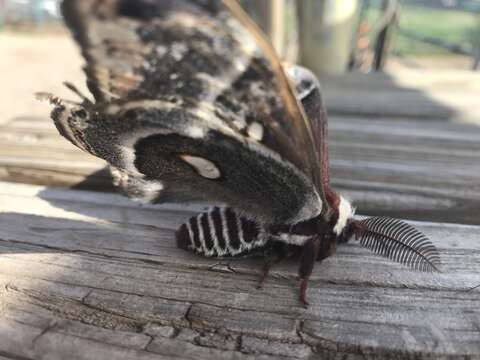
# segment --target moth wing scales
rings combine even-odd
[[[264,56],[269,60],[274,74],[274,78],[278,80],[278,88],[279,94],[285,105],[291,127],[289,136],[295,139],[295,146],[298,150],[304,163],[299,167],[311,177],[317,188],[325,207],[328,207],[323,187],[324,185],[324,172],[326,168],[328,172],[328,161],[327,166],[319,166],[320,162],[324,165],[328,160],[326,150],[326,134],[319,135],[318,129],[306,113],[303,108],[290,81],[289,77],[286,73],[272,45],[259,28],[249,17],[243,10],[236,0],[222,0],[225,4],[236,17],[245,27],[255,39],[264,52]],[[326,115],[322,121],[322,128],[326,123]],[[323,102],[320,106],[324,109]]]
[[[161,181],[163,188],[161,196],[153,201],[186,201],[203,199],[202,189],[210,187],[222,195],[216,200],[243,204],[242,211],[248,212],[255,207],[255,195],[259,194],[264,197],[255,214],[271,221],[292,221],[318,215],[324,204],[322,188],[310,173],[317,162],[312,160],[312,136],[288,81],[275,55],[258,34],[227,1],[162,1],[161,5],[150,1],[108,0],[65,0],[63,13],[79,44],[87,63],[86,70],[91,90],[97,102],[92,106],[86,126],[75,130],[75,140],[88,146],[90,152],[132,175],[148,181]],[[239,173],[241,184],[230,190],[233,181],[221,183],[229,174],[224,165],[226,158],[212,160],[205,151],[219,133],[227,145],[244,154],[245,165]],[[185,143],[176,147],[174,157],[171,150],[154,154],[144,146],[147,138],[161,135],[168,137],[167,133],[197,139],[201,142],[194,151]],[[203,182],[202,174],[188,171],[176,155],[180,150],[184,156],[199,156],[212,163],[221,173],[214,172],[210,184]],[[267,164],[267,168],[258,178],[248,175],[249,168]],[[246,131],[253,118],[262,127],[250,139]],[[146,154],[140,158],[136,154],[143,149]],[[241,99],[255,89],[255,95]],[[285,176],[293,181],[278,181]],[[118,109],[120,113],[112,114],[112,108]],[[202,131],[187,131],[194,128]]]

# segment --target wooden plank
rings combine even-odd
[[[248,13],[268,37],[279,55],[284,53],[285,33],[285,4],[284,0],[270,0],[266,1],[242,0],[241,4]]]
[[[299,62],[310,69],[318,76],[321,74],[343,74],[347,72],[352,51],[352,46],[354,42],[354,34],[358,19],[360,4],[359,0],[340,0],[336,1],[314,0],[304,0],[297,3],[298,12],[299,48]]]
[[[480,110],[476,95],[480,89],[480,74],[469,71],[433,71],[393,67],[389,69],[387,65],[387,72],[371,74],[351,73],[341,76],[321,76],[320,80],[324,89],[327,106],[330,113],[338,115],[377,117],[406,117],[416,119],[422,122],[427,119],[436,120],[460,120],[476,124],[480,122]]]
[[[96,189],[102,191],[112,191],[111,178],[109,172],[105,167],[105,162],[81,151],[65,139],[59,136],[52,121],[47,117],[43,118],[31,117],[23,117],[12,120],[5,125],[0,127],[0,179],[10,181],[55,186],[76,186],[80,188]]]
[[[152,358],[156,355],[197,359],[290,358],[337,358],[338,352],[349,357],[427,358],[480,356],[480,288],[469,290],[480,283],[480,228],[473,226],[415,223],[440,249],[443,265],[441,274],[415,273],[373,255],[354,242],[341,247],[337,255],[317,265],[313,275],[309,295],[311,306],[306,310],[298,303],[296,284],[297,261],[287,261],[274,268],[264,290],[256,290],[261,262],[255,259],[224,261],[202,258],[176,248],[173,234],[179,224],[194,213],[201,210],[201,206],[180,209],[176,206],[142,206],[117,195],[6,183],[0,184],[0,355],[15,358],[64,358],[69,352],[75,359],[98,358]]]
[[[349,196],[354,202],[359,212],[370,215],[388,215],[419,220],[455,222],[470,224],[480,224],[480,219],[477,215],[480,210],[480,165],[478,161],[480,128],[469,125],[452,124],[447,122],[417,122],[405,119],[370,119],[358,117],[333,117],[330,121],[330,142],[332,178],[335,187]],[[81,189],[93,189],[103,191],[112,191],[111,179],[103,161],[84,153],[59,136],[50,121],[24,118],[0,127],[0,180],[55,186],[71,186]]]
[[[480,210],[480,164],[477,157],[480,150],[480,146],[477,140],[480,133],[479,127],[438,122],[430,123],[402,120],[378,120],[358,118],[332,118],[330,123],[331,135],[331,160],[333,184],[346,193],[354,200],[361,213],[372,215],[382,214],[413,219],[479,224],[479,219],[477,215]]]

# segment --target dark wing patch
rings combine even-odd
[[[315,216],[319,213],[319,200],[309,180],[295,168],[279,160],[274,153],[269,153],[255,142],[245,143],[241,139],[226,135],[218,131],[210,130],[204,138],[197,139],[176,134],[157,134],[142,138],[135,145],[135,168],[148,179],[161,179],[165,184],[161,200],[167,202],[175,202],[191,194],[202,194],[204,200],[214,200],[220,203],[232,204],[245,213],[251,214],[267,223],[288,223]],[[215,166],[220,176],[214,180],[198,175],[197,170],[183,161],[184,154],[207,159]]]
[[[127,195],[148,202],[172,202],[213,201],[234,206],[246,213],[252,214],[266,223],[292,223],[314,217],[320,213],[322,204],[312,183],[306,176],[290,163],[283,161],[279,155],[255,141],[250,140],[237,133],[216,118],[212,110],[204,109],[200,114],[197,109],[183,109],[174,104],[159,100],[125,104],[121,106],[114,104],[107,105],[102,112],[89,113],[94,117],[72,121],[65,108],[55,119],[60,122],[66,119],[65,128],[75,127],[71,134],[75,141],[99,157],[104,159],[116,169],[115,183]]]

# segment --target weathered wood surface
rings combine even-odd
[[[62,190],[29,185],[0,183],[0,356],[13,359],[152,359],[159,355],[169,358],[213,359],[280,358],[356,359],[365,358],[480,358],[480,288],[471,289],[480,283],[480,227],[426,223],[415,223],[440,249],[443,266],[442,274],[416,273],[378,257],[352,243],[341,247],[337,255],[317,265],[313,275],[309,292],[310,307],[306,310],[298,304],[296,282],[297,262],[289,261],[275,267],[264,290],[256,290],[260,267],[259,260],[220,261],[205,259],[175,248],[174,231],[195,209],[141,206],[118,195],[74,190]]]
[[[480,91],[480,74],[470,71],[431,71],[423,69],[407,69],[396,66],[387,66],[387,72],[371,74],[351,73],[344,76],[322,76],[321,79],[326,97],[328,108],[331,114],[377,118],[411,118],[422,122],[426,120],[448,120],[468,122],[480,125],[480,108],[478,98]]]
[[[361,214],[377,215],[381,214],[414,219],[472,224],[480,224],[480,157],[480,128],[475,126],[454,124],[443,122],[424,122],[388,119],[384,120],[357,118],[339,119],[333,118],[329,125],[332,130],[331,157],[333,183],[338,188],[346,192],[354,200]]]
[[[332,178],[335,186],[346,193],[355,203],[360,213],[372,215],[387,215],[420,220],[480,224],[480,141],[480,128],[470,125],[453,124],[446,122],[417,122],[401,119],[377,119],[333,117],[330,122]],[[84,153],[59,136],[52,123],[48,119],[26,118],[13,120],[0,128],[0,179],[6,181],[30,183],[54,186],[74,186],[85,189],[111,190],[111,180],[107,170],[103,170],[104,162]]]

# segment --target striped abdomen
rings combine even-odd
[[[210,210],[190,219],[177,230],[176,235],[178,247],[211,257],[233,256],[247,253],[252,250],[264,246],[266,242],[266,237],[264,232],[260,225],[253,221],[239,216],[230,208],[223,208],[215,207]]]

